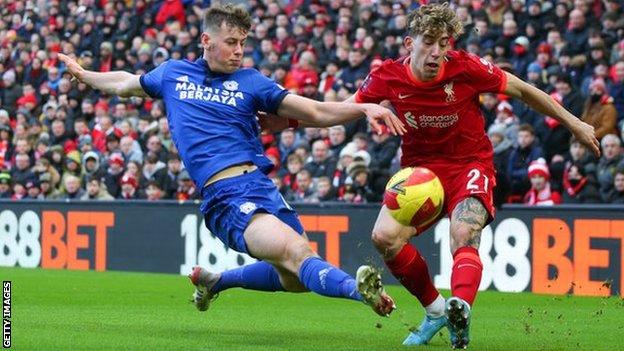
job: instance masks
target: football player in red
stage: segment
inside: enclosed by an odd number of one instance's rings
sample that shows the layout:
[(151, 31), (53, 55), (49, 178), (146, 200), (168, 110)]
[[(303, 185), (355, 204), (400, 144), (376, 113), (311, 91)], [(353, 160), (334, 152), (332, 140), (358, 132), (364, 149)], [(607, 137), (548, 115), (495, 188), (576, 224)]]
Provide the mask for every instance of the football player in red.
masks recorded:
[(420, 233), (413, 227), (403, 226), (392, 218), (386, 206), (382, 206), (372, 233), (373, 243), (384, 259), (390, 271), (425, 306), (426, 316), (419, 330), (411, 333), (403, 344), (426, 344), (443, 326), (448, 326), (453, 348), (465, 348), (469, 342), (470, 311), (481, 280), (482, 268), (478, 250), (482, 230), (494, 217), (493, 192), (495, 177), (492, 146), (484, 130), (484, 121), (479, 104), (479, 93), (502, 93), (521, 100), (540, 113), (556, 118), (582, 143), (598, 156), (599, 146), (593, 128), (570, 113), (548, 95), (480, 57), (461, 51), (452, 50), (451, 43), (463, 30), (463, 24), (448, 4), (425, 5), (414, 11), (408, 16), (408, 32), (403, 42), (410, 55), (396, 60), (388, 60), (371, 72), (357, 92), (348, 101), (375, 103), (390, 102), (409, 130), (402, 137), (402, 167), (424, 166), (438, 175), (446, 192), (443, 214), (450, 216), (451, 251), (454, 259), (451, 277), (451, 297), (445, 301), (433, 284), (425, 261), (409, 240)]
[[(450, 216), (451, 252), (454, 260), (451, 277), (451, 297), (445, 301), (433, 284), (426, 263), (417, 250), (409, 241), (424, 230), (416, 231), (417, 223), (413, 226), (403, 226), (393, 219), (385, 205), (381, 208), (372, 233), (372, 241), (392, 273), (422, 304), (427, 313), (419, 329), (411, 333), (404, 341), (405, 346), (425, 344), (444, 326), (449, 326), (452, 348), (466, 348), (469, 342), (469, 330), (471, 310), (481, 280), (482, 266), (478, 250), (482, 229), (494, 219), (493, 191), (495, 180), (492, 145), (484, 131), (484, 118), (480, 110), (479, 97), (480, 93), (502, 93), (521, 100), (540, 113), (553, 117), (572, 132), (574, 137), (599, 156), (599, 143), (595, 137), (593, 128), (570, 113), (545, 93), (480, 57), (461, 51), (452, 50), (452, 41), (463, 31), (463, 25), (448, 3), (423, 5), (408, 16), (408, 31), (403, 41), (410, 55), (396, 60), (388, 60), (370, 73), (356, 93), (346, 101), (391, 104), (408, 129), (402, 136), (402, 167), (425, 167), (435, 172), (443, 184), (445, 195), (443, 215)], [(286, 128), (288, 119), (260, 118), (264, 128), (274, 131)]]

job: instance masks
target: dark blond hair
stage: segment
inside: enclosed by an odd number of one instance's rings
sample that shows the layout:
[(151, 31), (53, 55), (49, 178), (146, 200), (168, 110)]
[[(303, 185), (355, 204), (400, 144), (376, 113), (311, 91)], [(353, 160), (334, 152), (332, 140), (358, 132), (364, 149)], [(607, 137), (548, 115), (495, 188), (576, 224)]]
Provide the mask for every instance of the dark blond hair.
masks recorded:
[(446, 32), (449, 36), (455, 38), (463, 32), (463, 24), (446, 2), (441, 4), (430, 4), (422, 6), (409, 14), (407, 19), (408, 23), (408, 35), (414, 37), (421, 35), (429, 35), (434, 37), (438, 37)]
[(248, 12), (242, 7), (228, 4), (220, 6), (219, 5), (210, 7), (204, 14), (203, 31), (208, 32), (206, 31), (214, 32), (218, 31), (223, 23), (225, 22), (228, 27), (238, 28), (246, 32), (250, 31), (251, 23), (251, 18)]

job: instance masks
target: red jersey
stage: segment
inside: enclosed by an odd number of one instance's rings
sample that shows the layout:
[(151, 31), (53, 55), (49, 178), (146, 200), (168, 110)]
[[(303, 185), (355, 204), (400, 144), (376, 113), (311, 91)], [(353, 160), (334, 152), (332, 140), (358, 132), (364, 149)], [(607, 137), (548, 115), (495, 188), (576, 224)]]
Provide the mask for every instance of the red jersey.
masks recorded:
[(356, 94), (355, 98), (357, 102), (377, 103), (389, 99), (401, 120), (406, 124), (407, 132), (402, 138), (402, 146), (403, 156), (401, 162), (402, 167), (415, 166), (431, 162), (453, 163), (476, 160), (492, 162), (493, 148), (485, 132), (484, 119), (479, 106), (479, 94), (487, 92), (500, 93), (506, 88), (506, 77), (505, 72), (481, 57), (461, 51), (448, 51), (446, 59), (441, 66), (438, 75), (434, 80), (426, 82), (420, 81), (414, 76), (409, 66), (409, 57), (386, 61), (379, 67), (370, 73)]

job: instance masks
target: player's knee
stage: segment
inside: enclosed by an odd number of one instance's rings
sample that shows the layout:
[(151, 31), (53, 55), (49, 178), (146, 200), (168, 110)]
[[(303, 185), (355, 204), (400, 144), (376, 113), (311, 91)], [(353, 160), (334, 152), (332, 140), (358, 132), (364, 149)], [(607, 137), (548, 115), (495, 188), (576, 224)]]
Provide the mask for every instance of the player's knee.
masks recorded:
[(383, 228), (374, 228), (372, 232), (372, 237), (371, 237), (373, 244), (378, 251), (382, 253), (389, 251), (401, 246), (398, 242), (398, 236), (391, 232)]
[(479, 249), (480, 236), (481, 230), (476, 230), (468, 226), (462, 225), (451, 226), (451, 253), (453, 253), (458, 249), (462, 247), (469, 246)]

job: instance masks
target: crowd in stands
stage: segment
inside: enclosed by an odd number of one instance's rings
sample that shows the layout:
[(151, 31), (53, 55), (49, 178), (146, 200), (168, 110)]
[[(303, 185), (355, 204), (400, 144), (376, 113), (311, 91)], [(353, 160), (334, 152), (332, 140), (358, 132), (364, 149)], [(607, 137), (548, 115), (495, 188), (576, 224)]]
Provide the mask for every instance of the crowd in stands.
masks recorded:
[[(71, 1), (15, 0), (0, 3), (0, 198), (23, 199), (162, 199), (197, 200), (200, 192), (187, 173), (172, 141), (162, 101), (136, 97), (127, 99), (98, 92), (74, 80), (57, 57), (59, 52), (73, 56), (87, 69), (103, 72), (121, 69), (141, 75), (169, 59), (196, 59), (203, 54), (198, 44), (203, 11), (211, 1), (175, 0), (85, 0)], [(537, 205), (565, 203), (624, 203), (624, 161), (622, 147), (624, 111), (624, 21), (622, 0), (451, 0), (466, 30), (453, 44), (455, 48), (474, 53), (546, 91), (573, 114), (595, 127), (603, 155), (594, 158), (556, 119), (538, 113), (503, 95), (484, 94), (481, 98), (487, 133), (493, 144), (497, 171), (495, 203), (525, 203)], [(244, 67), (257, 69), (293, 92), (322, 101), (341, 101), (353, 94), (369, 72), (386, 59), (395, 59), (408, 54), (402, 43), (409, 11), (419, 6), (417, 1), (296, 0), (290, 1), (244, 1), (254, 21), (245, 48)], [(276, 167), (270, 175), (287, 200), (307, 202), (340, 201), (352, 203), (379, 202), (387, 179), (400, 168), (400, 139), (387, 133), (371, 133), (365, 119), (329, 128), (304, 128), (260, 135), (267, 154)]]

